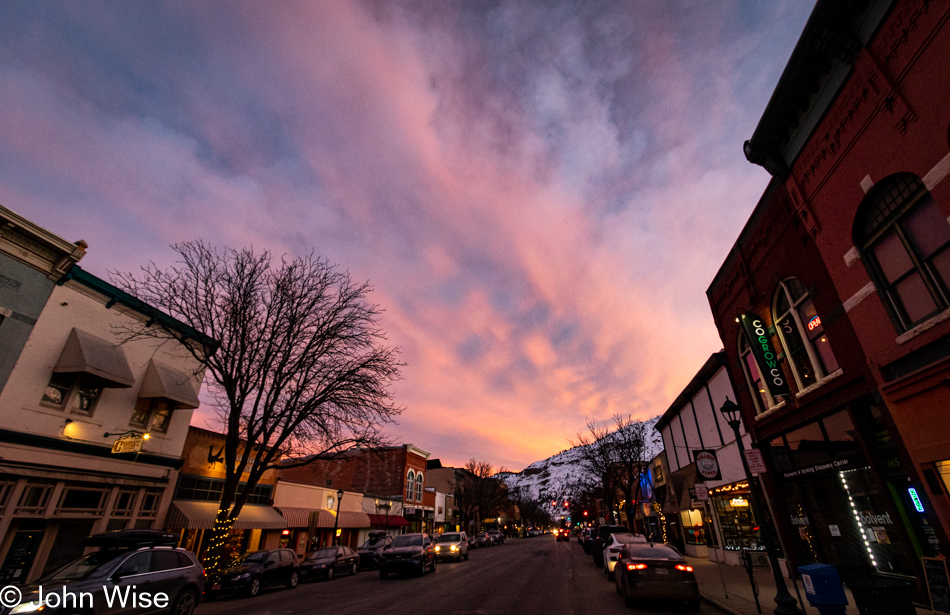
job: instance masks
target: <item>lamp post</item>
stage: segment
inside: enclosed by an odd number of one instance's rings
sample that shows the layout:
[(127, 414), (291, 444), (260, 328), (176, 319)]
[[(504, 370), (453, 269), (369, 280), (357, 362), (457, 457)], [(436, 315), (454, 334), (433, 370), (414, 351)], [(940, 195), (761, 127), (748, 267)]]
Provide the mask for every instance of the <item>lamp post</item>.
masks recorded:
[(335, 520), (332, 544), (335, 546), (339, 544), (337, 534), (339, 523), (339, 519), (341, 503), (342, 498), (344, 494), (343, 490), (341, 489), (337, 491), (337, 514)]
[[(762, 527), (765, 520), (764, 510), (758, 497), (747, 461), (744, 454), (745, 448), (739, 431), (740, 421), (740, 407), (727, 397), (720, 409), (728, 425), (732, 428), (746, 478), (750, 487), (749, 497), (758, 525)], [(771, 539), (767, 531), (762, 530), (760, 534), (766, 549), (776, 586), (776, 595), (774, 599), (777, 606), (773, 612), (777, 615), (802, 615), (802, 611), (798, 608), (796, 599), (789, 593), (777, 559)]]

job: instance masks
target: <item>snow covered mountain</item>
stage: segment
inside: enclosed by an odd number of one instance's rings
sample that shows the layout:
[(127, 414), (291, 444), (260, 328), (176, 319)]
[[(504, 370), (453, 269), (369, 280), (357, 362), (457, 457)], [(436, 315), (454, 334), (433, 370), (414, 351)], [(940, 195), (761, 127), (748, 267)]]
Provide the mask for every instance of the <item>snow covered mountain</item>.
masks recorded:
[[(574, 447), (540, 461), (536, 461), (520, 472), (516, 473), (510, 472), (500, 473), (495, 475), (505, 482), (510, 489), (525, 487), (533, 499), (546, 499), (559, 500), (571, 494), (570, 485), (584, 477), (585, 473), (582, 463), (583, 447)], [(656, 443), (647, 450), (646, 459), (651, 459), (664, 449), (657, 433)], [(655, 433), (653, 427), (660, 416), (643, 421), (648, 425), (648, 432)]]

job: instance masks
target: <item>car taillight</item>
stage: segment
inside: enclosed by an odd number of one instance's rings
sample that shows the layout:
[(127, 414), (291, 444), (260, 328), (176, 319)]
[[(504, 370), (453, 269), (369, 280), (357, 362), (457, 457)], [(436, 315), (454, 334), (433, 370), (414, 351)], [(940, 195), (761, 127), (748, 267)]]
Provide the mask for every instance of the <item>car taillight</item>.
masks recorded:
[(693, 567), (688, 565), (676, 565), (674, 569), (687, 572), (693, 572)]
[(625, 566), (627, 570), (643, 570), (648, 567), (645, 563), (629, 563)]

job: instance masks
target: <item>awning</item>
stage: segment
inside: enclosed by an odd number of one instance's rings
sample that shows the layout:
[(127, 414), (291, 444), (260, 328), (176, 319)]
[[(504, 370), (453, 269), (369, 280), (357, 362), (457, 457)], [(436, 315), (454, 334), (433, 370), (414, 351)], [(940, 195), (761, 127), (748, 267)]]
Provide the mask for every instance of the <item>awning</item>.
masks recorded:
[(73, 327), (53, 372), (58, 373), (83, 373), (92, 375), (98, 378), (106, 388), (124, 388), (133, 386), (135, 380), (122, 348), (114, 345), (108, 341)]
[(139, 394), (139, 398), (162, 398), (177, 403), (179, 408), (190, 409), (196, 409), (200, 404), (194, 385), (194, 379), (187, 374), (159, 363), (152, 359), (148, 365)]
[(337, 526), (335, 515), (330, 511), (323, 509), (312, 511), (316, 521), (313, 527), (320, 528), (332, 528), (335, 526), (341, 528), (367, 528), (371, 527), (369, 516), (363, 512), (345, 511), (339, 512), (339, 523)]
[(310, 513), (318, 513), (320, 509), (316, 509), (293, 507), (284, 507), (282, 506), (277, 508), (286, 521), (288, 528), (309, 528)]
[(396, 515), (385, 515), (369, 514), (368, 516), (373, 527), (399, 527), (408, 526), (409, 522), (404, 517)]
[[(173, 500), (166, 519), (166, 529), (213, 529), (218, 507), (218, 502), (206, 502), (179, 500)], [(251, 505), (244, 505), (232, 529), (242, 530), (251, 529), (283, 529), (287, 527), (287, 522), (275, 508), (269, 506)]]

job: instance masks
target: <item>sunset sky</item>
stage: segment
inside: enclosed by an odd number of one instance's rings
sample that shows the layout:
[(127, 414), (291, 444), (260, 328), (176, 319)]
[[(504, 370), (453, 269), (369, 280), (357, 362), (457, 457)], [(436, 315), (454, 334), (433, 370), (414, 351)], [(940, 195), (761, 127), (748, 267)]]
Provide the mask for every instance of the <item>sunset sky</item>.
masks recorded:
[[(133, 270), (150, 260), (170, 265), (173, 242), (200, 238), (216, 245), (247, 246), (295, 255), (314, 251), (376, 287), (371, 298), (385, 309), (383, 325), (407, 364), (393, 393), (406, 410), (390, 434), (454, 465), (474, 457), (515, 470), (567, 448), (590, 416), (601, 421), (618, 412), (645, 419), (662, 413), (712, 352), (722, 348), (704, 292), (766, 185), (769, 175), (743, 158), (741, 144), (750, 137), (814, 2), (464, 1), (127, 2), (4, 2), (0, 8), (0, 203), (70, 241), (85, 239), (90, 247), (80, 266), (106, 279), (111, 269)], [(192, 424), (214, 428), (210, 413), (197, 412)]]

